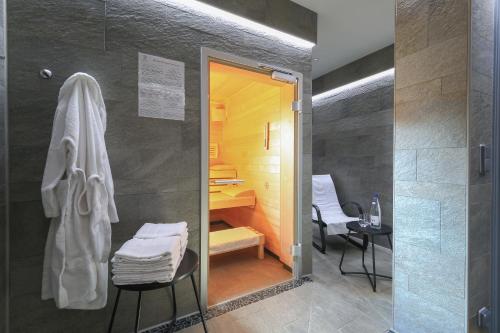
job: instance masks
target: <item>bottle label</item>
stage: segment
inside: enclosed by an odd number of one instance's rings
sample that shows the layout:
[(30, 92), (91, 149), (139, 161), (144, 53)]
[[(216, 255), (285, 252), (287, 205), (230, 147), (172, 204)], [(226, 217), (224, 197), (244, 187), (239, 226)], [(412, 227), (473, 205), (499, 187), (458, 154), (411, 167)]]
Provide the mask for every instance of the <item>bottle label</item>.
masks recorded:
[(380, 218), (377, 216), (372, 215), (371, 217), (370, 215), (370, 224), (375, 227), (381, 226), (380, 225)]

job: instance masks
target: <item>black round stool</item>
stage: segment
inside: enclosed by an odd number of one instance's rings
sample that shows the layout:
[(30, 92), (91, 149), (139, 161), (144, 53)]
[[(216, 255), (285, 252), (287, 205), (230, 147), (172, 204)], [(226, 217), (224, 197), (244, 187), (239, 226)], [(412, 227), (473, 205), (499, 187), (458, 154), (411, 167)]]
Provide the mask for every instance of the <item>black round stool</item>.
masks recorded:
[(156, 283), (127, 285), (114, 285), (118, 290), (110, 322), (108, 329), (108, 333), (111, 333), (115, 316), (119, 302), (120, 296), (122, 290), (133, 291), (139, 292), (136, 311), (135, 326), (135, 332), (138, 332), (140, 315), (142, 291), (147, 291), (171, 287), (173, 305), (173, 312), (169, 326), (169, 332), (173, 332), (175, 328), (176, 322), (177, 309), (175, 291), (175, 284), (179, 281), (184, 279), (190, 276), (198, 308), (201, 318), (205, 333), (207, 332), (206, 324), (203, 315), (200, 304), (194, 277), (194, 272), (198, 269), (199, 265), (198, 255), (194, 251), (187, 249), (172, 281), (164, 283)]
[[(382, 224), (380, 229), (372, 228), (371, 226), (361, 227), (358, 222), (350, 222), (346, 224), (348, 232), (344, 246), (342, 255), (339, 266), (339, 269), (342, 275), (366, 275), (371, 285), (374, 292), (376, 292), (377, 277), (380, 277), (388, 279), (393, 279), (389, 276), (376, 273), (375, 248), (374, 240), (375, 236), (386, 236), (388, 240), (391, 251), (393, 248), (392, 243), (390, 235), (392, 234), (392, 227)], [(372, 262), (373, 272), (370, 273), (367, 269), (365, 265), (365, 248), (362, 249), (362, 266), (365, 271), (359, 272), (347, 272), (342, 269), (342, 266), (348, 242), (352, 233), (356, 233), (358, 234), (365, 235), (370, 238), (372, 245)]]

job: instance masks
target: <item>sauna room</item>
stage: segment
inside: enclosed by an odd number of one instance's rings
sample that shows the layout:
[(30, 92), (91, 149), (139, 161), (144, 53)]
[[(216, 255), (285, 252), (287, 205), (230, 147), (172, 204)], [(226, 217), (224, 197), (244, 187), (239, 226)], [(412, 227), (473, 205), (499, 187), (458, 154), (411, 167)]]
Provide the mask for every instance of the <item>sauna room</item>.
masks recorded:
[(209, 251), (208, 306), (218, 304), (277, 284), (292, 279), (293, 262), (290, 250), (294, 237), (294, 150), (295, 116), (291, 106), (295, 96), (295, 82), (286, 82), (274, 79), (269, 72), (259, 72), (230, 64), (211, 61), (209, 65), (209, 120)]

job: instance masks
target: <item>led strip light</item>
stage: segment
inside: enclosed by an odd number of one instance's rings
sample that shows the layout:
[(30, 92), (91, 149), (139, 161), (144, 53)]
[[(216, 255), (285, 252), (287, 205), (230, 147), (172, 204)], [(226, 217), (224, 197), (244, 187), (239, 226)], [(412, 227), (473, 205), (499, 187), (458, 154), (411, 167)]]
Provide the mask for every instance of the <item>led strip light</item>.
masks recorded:
[(168, 5), (173, 5), (178, 8), (186, 11), (199, 13), (216, 19), (220, 19), (240, 26), (244, 28), (250, 29), (260, 34), (274, 37), (287, 44), (291, 44), (301, 48), (312, 48), (315, 44), (306, 40), (256, 22), (229, 12), (196, 0), (164, 0), (162, 1)]
[(312, 99), (313, 103), (323, 99), (337, 95), (343, 92), (365, 86), (376, 81), (386, 78), (393, 77), (394, 75), (394, 68), (375, 74), (353, 82), (313, 96)]

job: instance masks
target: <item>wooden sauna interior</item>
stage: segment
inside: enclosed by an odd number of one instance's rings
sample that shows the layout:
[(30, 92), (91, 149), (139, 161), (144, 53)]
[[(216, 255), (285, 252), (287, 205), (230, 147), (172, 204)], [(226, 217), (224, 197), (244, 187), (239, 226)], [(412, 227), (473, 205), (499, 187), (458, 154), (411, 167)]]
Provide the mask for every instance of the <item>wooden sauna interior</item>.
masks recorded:
[[(295, 131), (294, 120), (295, 115), (291, 108), (295, 95), (295, 85), (271, 79), (271, 74), (257, 72), (225, 64), (211, 61), (210, 65), (210, 126), (209, 130), (210, 166), (210, 177), (209, 194), (211, 231), (219, 229), (216, 225), (222, 222), (229, 228), (248, 227), (265, 236), (266, 257), (272, 258), (285, 273), (287, 280), (291, 278), (290, 270), (293, 266), (293, 259), (289, 251), (294, 239), (294, 135)], [(235, 179), (234, 183), (220, 185), (213, 181), (220, 179)], [(241, 251), (234, 251), (224, 255), (239, 257)], [(212, 262), (208, 281), (212, 279)], [(269, 281), (270, 286), (277, 281)], [(209, 295), (210, 287), (213, 283), (209, 282)], [(249, 290), (241, 290), (243, 294)]]

